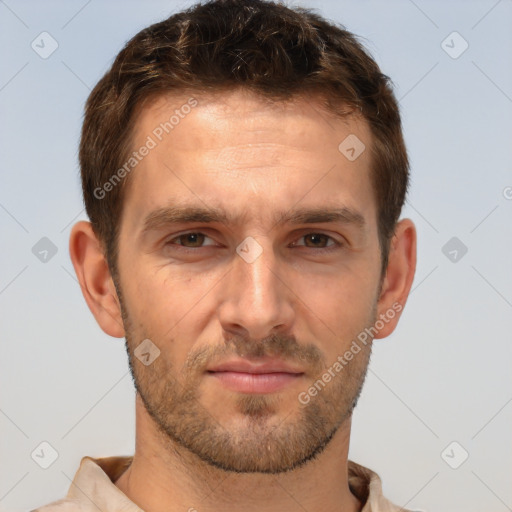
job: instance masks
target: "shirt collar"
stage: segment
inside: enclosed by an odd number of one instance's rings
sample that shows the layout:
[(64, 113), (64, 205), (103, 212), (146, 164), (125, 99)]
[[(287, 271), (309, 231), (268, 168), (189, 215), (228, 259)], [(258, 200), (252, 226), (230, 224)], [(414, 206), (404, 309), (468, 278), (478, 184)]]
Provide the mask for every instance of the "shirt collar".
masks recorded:
[[(86, 456), (81, 459), (80, 466), (76, 473), (67, 495), (67, 499), (80, 503), (83, 511), (116, 510), (127, 512), (144, 512), (113, 484), (131, 464), (134, 456), (117, 456), (101, 458), (95, 458)], [(360, 512), (392, 512), (400, 510), (407, 512), (397, 507), (384, 497), (382, 493), (382, 484), (378, 474), (361, 465), (349, 460), (348, 465), (348, 481), (350, 490), (359, 500), (363, 507)]]

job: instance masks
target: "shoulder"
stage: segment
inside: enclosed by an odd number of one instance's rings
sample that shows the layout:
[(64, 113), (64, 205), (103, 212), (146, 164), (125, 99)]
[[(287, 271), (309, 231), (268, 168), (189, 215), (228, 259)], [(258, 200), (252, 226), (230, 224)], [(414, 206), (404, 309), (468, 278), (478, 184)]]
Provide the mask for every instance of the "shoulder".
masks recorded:
[(29, 512), (81, 512), (84, 510), (81, 503), (75, 499), (69, 498), (63, 498), (32, 510)]
[(383, 495), (382, 484), (380, 477), (377, 473), (368, 468), (349, 460), (348, 463), (348, 475), (349, 487), (351, 491), (360, 501), (363, 505), (362, 512), (411, 512), (394, 504)]

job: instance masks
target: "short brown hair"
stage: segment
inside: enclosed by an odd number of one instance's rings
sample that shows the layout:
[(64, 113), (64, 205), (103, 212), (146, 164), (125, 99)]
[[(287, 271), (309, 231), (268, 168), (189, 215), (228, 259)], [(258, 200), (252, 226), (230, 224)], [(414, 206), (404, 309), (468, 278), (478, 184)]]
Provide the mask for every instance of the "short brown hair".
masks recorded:
[(321, 98), (326, 110), (338, 115), (347, 115), (347, 109), (359, 111), (369, 124), (373, 136), (371, 177), (377, 203), (379, 238), (382, 256), (382, 271), (387, 267), (389, 244), (405, 200), (409, 179), (409, 164), (402, 133), (399, 109), (388, 78), (353, 34), (305, 8), (289, 8), (282, 4), (263, 0), (215, 0), (193, 6), (139, 32), (125, 46), (116, 58), (111, 68), (96, 85), (86, 104), (79, 154), (85, 207), (95, 232), (104, 248), (111, 271), (116, 272), (118, 236), (126, 178), (100, 199), (97, 192), (124, 163), (129, 153), (138, 110), (145, 101), (157, 95), (190, 91), (207, 93), (238, 87), (244, 87), (272, 100), (285, 101), (307, 92)]

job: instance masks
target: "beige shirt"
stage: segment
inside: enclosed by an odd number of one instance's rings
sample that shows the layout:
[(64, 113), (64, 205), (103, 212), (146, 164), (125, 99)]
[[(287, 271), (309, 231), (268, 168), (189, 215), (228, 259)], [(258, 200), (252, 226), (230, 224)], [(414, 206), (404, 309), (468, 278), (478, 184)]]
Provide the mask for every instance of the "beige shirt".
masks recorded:
[[(94, 458), (86, 456), (81, 459), (80, 466), (65, 498), (36, 509), (30, 512), (144, 512), (128, 498), (118, 489), (114, 483), (129, 466), (133, 458), (128, 456), (120, 457)], [(361, 512), (409, 512), (404, 509), (394, 505), (383, 496), (381, 480), (376, 473), (352, 461), (348, 461), (349, 483), (350, 490), (360, 501), (363, 505)]]

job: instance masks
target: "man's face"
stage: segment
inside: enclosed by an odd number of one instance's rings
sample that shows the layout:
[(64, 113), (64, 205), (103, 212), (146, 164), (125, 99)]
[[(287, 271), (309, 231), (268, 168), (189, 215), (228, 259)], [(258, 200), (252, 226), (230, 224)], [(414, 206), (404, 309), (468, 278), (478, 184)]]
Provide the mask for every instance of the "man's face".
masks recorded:
[[(239, 91), (207, 97), (197, 96), (198, 105), (181, 110), (180, 119), (167, 134), (158, 129), (189, 97), (164, 97), (142, 109), (135, 132), (133, 150), (148, 144), (148, 135), (156, 144), (132, 171), (124, 202), (119, 241), (118, 284), (131, 366), (137, 390), (158, 430), (171, 443), (178, 443), (214, 466), (234, 471), (276, 473), (297, 467), (319, 454), (342, 424), (348, 421), (362, 386), (370, 354), (369, 343), (305, 405), (299, 398), (350, 346), (360, 332), (374, 323), (377, 314), (381, 256), (378, 241), (376, 204), (370, 181), (370, 130), (364, 121), (354, 118), (336, 119), (324, 113), (314, 101), (297, 100), (294, 104), (270, 106), (254, 96)], [(348, 135), (356, 135), (367, 149), (353, 162), (337, 148)], [(161, 354), (148, 366), (133, 355), (138, 345), (149, 338)], [(318, 216), (331, 212), (342, 215)], [(180, 213), (193, 214), (179, 219)]]

